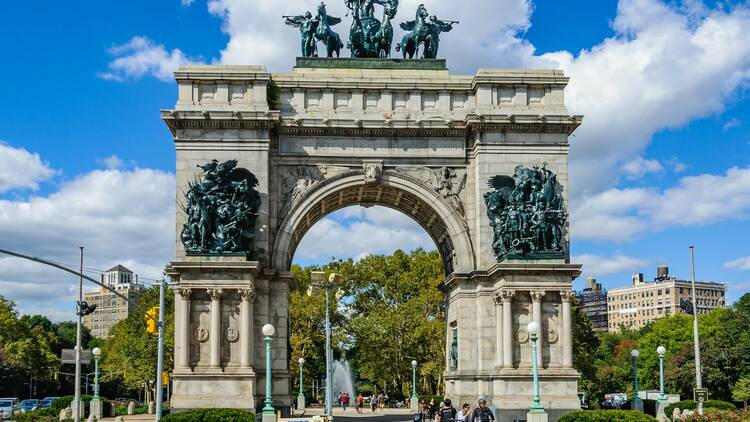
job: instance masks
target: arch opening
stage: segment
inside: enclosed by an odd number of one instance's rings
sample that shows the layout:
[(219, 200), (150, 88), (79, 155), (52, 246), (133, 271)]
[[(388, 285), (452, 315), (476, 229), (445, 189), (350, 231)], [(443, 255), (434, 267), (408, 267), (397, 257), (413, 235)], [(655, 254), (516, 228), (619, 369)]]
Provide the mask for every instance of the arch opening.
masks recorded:
[[(319, 221), (333, 212), (348, 207), (358, 205), (367, 207), (377, 205), (397, 210), (409, 217), (422, 227), (433, 240), (442, 259), (446, 276), (458, 270), (471, 267), (473, 256), (470, 252), (470, 244), (467, 237), (467, 228), (457, 216), (457, 211), (430, 190), (413, 181), (398, 176), (383, 175), (377, 183), (364, 183), (362, 173), (324, 181), (292, 208), (282, 223), (274, 248), (274, 260), (277, 268), (289, 269), (296, 251), (305, 234)], [(458, 253), (462, 246), (467, 253)]]

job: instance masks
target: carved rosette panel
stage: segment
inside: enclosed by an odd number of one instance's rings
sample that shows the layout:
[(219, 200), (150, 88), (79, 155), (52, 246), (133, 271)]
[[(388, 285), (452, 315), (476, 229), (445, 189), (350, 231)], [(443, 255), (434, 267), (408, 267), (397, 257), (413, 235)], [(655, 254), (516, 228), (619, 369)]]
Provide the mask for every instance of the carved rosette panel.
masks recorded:
[(523, 344), (527, 343), (529, 340), (529, 334), (527, 328), (523, 326), (517, 329), (515, 333), (515, 338), (518, 343)]
[(194, 333), (195, 337), (199, 342), (204, 343), (209, 340), (209, 332), (206, 328), (200, 327), (198, 327), (195, 331)]
[(229, 327), (226, 332), (226, 337), (229, 342), (232, 343), (236, 342), (239, 338), (239, 332), (236, 328), (232, 327)]
[(545, 331), (547, 331), (547, 339), (548, 343), (552, 344), (557, 342), (559, 338), (559, 335), (556, 329), (552, 328), (549, 328)]

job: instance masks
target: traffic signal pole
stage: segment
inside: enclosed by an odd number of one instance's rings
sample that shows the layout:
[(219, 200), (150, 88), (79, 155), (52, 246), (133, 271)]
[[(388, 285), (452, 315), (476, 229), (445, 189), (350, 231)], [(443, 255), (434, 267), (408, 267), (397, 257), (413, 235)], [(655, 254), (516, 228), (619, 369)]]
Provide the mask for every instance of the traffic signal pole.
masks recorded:
[(158, 337), (158, 352), (157, 363), (156, 386), (156, 398), (155, 421), (160, 421), (162, 414), (163, 390), (163, 376), (164, 340), (165, 324), (164, 319), (165, 297), (165, 287), (166, 281), (162, 279), (159, 285), (159, 302)]
[(81, 305), (83, 301), (83, 293), (82, 289), (83, 281), (83, 254), (84, 248), (80, 246), (80, 263), (79, 286), (79, 299), (77, 307), (77, 328), (76, 335), (75, 358), (75, 379), (74, 396), (73, 417), (73, 421), (79, 421), (82, 415), (81, 408), (81, 383), (80, 379), (81, 371), (81, 340), (82, 320), (83, 310)]

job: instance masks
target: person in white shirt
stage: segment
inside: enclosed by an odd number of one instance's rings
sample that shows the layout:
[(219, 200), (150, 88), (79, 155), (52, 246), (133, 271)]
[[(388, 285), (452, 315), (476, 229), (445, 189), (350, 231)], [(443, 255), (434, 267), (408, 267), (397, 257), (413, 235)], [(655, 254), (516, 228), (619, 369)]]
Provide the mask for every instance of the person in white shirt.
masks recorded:
[(470, 410), (470, 406), (468, 403), (464, 403), (461, 410), (458, 413), (456, 417), (456, 422), (469, 422), (469, 421), (471, 414)]

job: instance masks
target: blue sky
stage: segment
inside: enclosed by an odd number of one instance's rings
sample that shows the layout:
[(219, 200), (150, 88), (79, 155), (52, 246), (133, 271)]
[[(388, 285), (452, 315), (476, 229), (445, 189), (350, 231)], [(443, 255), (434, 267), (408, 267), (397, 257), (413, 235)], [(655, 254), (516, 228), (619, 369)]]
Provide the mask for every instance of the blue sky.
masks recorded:
[[(462, 1), (437, 0), (425, 2), (433, 14), (463, 22), (440, 45), (452, 73), (474, 73), (478, 67), (561, 67), (572, 79), (566, 100), (572, 112), (586, 115), (585, 123), (571, 140), (571, 202), (574, 257), (610, 288), (626, 284), (634, 271), (653, 275), (658, 264), (667, 263), (678, 276), (689, 276), (688, 245), (696, 244), (698, 278), (730, 282), (730, 299), (750, 290), (750, 221), (750, 105), (747, 89), (750, 78), (750, 13), (747, 1), (721, 2), (638, 0), (600, 0), (579, 8), (560, 1), (476, 0), (467, 8)], [(31, 2), (9, 2), (0, 17), (0, 48), (5, 59), (0, 69), (4, 96), (0, 110), (0, 246), (66, 262), (77, 263), (77, 245), (86, 244), (88, 265), (99, 270), (121, 262), (146, 277), (157, 277), (172, 254), (174, 152), (170, 134), (159, 118), (159, 110), (173, 107), (177, 90), (170, 74), (180, 62), (264, 64), (272, 71), (288, 71), (297, 52), (297, 33), (283, 25), (280, 16), (310, 9), (314, 0), (279, 2), (268, 0), (132, 0), (128, 2), (85, 2), (38, 4)], [(342, 210), (316, 225), (302, 243), (294, 260), (302, 264), (321, 262), (334, 255), (340, 257), (389, 252), (395, 248), (434, 247), (424, 231), (406, 217), (384, 208)], [(58, 320), (70, 314), (74, 280), (14, 259), (0, 258), (0, 293), (18, 302), (24, 312), (43, 312)], [(339, 243), (324, 255), (314, 245), (339, 238), (356, 239), (356, 244)], [(404, 0), (397, 19), (409, 19), (417, 0)], [(344, 15), (342, 1), (328, 1), (330, 13)]]

